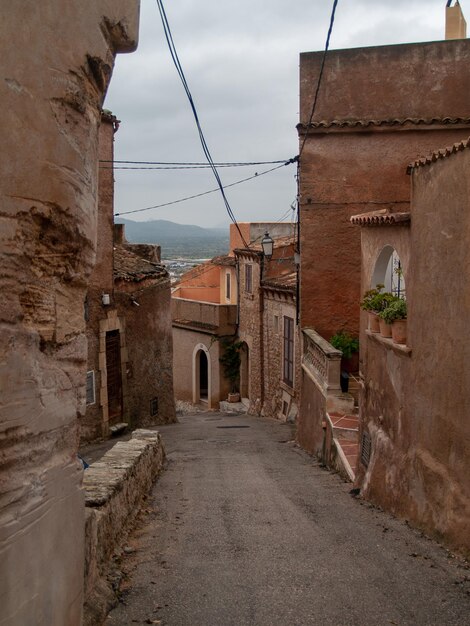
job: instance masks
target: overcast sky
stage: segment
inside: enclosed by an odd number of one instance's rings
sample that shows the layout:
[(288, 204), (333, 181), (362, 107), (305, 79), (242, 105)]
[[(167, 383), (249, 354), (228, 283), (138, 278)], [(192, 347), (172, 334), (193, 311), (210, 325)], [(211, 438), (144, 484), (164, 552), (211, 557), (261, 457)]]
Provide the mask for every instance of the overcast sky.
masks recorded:
[[(292, 158), (298, 151), (297, 133), (299, 80), (298, 73), (299, 52), (323, 50), (333, 0), (171, 0), (166, 0), (165, 7), (179, 56), (195, 101), (208, 145), (215, 161), (268, 161)], [(115, 159), (141, 161), (204, 161), (192, 113), (168, 51), (162, 28), (156, 0), (141, 0), (140, 44), (137, 51), (129, 55), (119, 55), (105, 104), (122, 122), (115, 143)], [(339, 0), (330, 49), (443, 39), (446, 0)], [(216, 188), (211, 170), (150, 171), (116, 170), (115, 212), (119, 213), (167, 202)], [(226, 191), (237, 221), (267, 221), (290, 217), (290, 206), (296, 195), (295, 166), (291, 165)], [(164, 219), (208, 227), (228, 224), (229, 220), (219, 192), (202, 198), (126, 216), (135, 220)], [(220, 169), (224, 186), (265, 170), (271, 166)], [(470, 0), (460, 0), (461, 7), (470, 23)]]

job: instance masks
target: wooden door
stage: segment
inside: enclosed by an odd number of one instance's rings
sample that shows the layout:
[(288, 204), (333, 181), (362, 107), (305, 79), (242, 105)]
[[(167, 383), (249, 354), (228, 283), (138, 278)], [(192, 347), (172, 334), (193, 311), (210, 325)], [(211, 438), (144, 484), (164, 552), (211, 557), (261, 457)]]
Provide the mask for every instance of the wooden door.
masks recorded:
[(108, 403), (108, 417), (110, 425), (118, 422), (122, 420), (122, 380), (121, 365), (120, 342), (120, 334), (119, 330), (106, 332), (106, 359), (107, 381)]

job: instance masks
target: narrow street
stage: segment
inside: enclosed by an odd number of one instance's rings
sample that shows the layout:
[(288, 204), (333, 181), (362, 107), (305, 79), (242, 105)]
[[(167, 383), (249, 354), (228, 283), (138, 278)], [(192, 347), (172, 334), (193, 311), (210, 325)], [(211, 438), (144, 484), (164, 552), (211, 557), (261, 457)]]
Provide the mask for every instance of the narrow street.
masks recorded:
[(465, 563), (406, 525), (349, 494), (351, 486), (325, 470), (293, 443), (293, 427), (267, 419), (206, 413), (180, 418), (180, 423), (160, 427), (168, 455), (168, 467), (156, 484), (133, 535), (129, 539), (120, 568), (127, 574), (119, 606), (107, 617), (106, 626), (130, 626), (134, 624), (158, 624), (175, 626), (284, 625), (461, 625), (470, 623), (470, 571)]

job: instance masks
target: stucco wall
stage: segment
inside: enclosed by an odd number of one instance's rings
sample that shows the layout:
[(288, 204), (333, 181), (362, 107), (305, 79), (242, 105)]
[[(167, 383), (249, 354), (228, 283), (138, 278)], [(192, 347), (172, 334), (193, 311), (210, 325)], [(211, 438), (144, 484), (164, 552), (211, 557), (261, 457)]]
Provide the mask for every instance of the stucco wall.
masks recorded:
[(84, 510), (81, 486), (82, 471), (76, 457), (78, 445), (78, 419), (85, 407), (86, 344), (83, 311), (86, 283), (95, 259), (98, 135), (101, 103), (112, 71), (115, 52), (133, 50), (137, 42), (138, 0), (98, 0), (83, 6), (49, 0), (38, 3), (20, 0), (3, 9), (0, 31), (2, 65), (0, 87), (3, 127), (10, 129), (2, 137), (2, 174), (0, 178), (1, 292), (8, 295), (0, 305), (1, 389), (0, 403), (3, 470), (2, 474), (0, 520), (2, 539), (0, 547), (0, 622), (5, 625), (31, 624), (53, 626), (79, 626), (81, 619), (83, 595)]
[[(453, 41), (332, 51), (328, 55), (314, 121), (325, 120), (325, 126), (311, 130), (302, 153), (300, 178), (301, 208), (301, 326), (313, 326), (326, 339), (345, 326), (353, 331), (359, 329), (359, 311), (357, 304), (360, 294), (360, 234), (348, 221), (351, 215), (384, 208), (404, 209), (410, 197), (406, 168), (409, 162), (439, 146), (449, 145), (468, 136), (470, 128), (469, 122), (447, 123), (431, 122), (432, 118), (468, 118), (468, 95), (470, 88), (470, 41)], [(321, 61), (322, 53), (301, 54), (300, 79), (301, 122), (307, 122)], [(420, 123), (402, 122), (407, 118), (421, 119)]]
[(227, 382), (223, 379), (219, 359), (221, 355), (220, 344), (215, 335), (202, 333), (187, 329), (173, 327), (173, 343), (174, 347), (173, 358), (173, 366), (175, 374), (174, 385), (175, 399), (190, 402), (198, 401), (197, 392), (195, 397), (193, 393), (196, 377), (195, 353), (204, 346), (209, 359), (210, 379), (210, 396), (208, 400), (208, 408), (219, 409), (219, 401), (226, 398), (229, 390)]
[(359, 481), (366, 497), (417, 525), (455, 548), (470, 552), (470, 531), (468, 525), (470, 513), (470, 427), (466, 402), (469, 380), (466, 369), (470, 353), (466, 326), (470, 311), (470, 299), (468, 289), (468, 270), (470, 259), (466, 235), (469, 231), (470, 189), (470, 149), (416, 169), (413, 175), (412, 219), (410, 229), (363, 228), (364, 284), (368, 286), (374, 259), (385, 242), (395, 246), (404, 264), (408, 306), (408, 345), (413, 349), (410, 357), (388, 348), (382, 343), (369, 337), (361, 342), (365, 389), (361, 404), (361, 425), (372, 434), (372, 458), (365, 476), (363, 468)]

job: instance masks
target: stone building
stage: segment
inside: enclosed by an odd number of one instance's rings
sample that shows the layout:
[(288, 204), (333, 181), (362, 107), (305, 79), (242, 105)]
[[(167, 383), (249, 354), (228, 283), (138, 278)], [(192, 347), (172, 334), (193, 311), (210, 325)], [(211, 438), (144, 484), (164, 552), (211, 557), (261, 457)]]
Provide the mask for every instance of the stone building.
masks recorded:
[(171, 292), (168, 272), (160, 262), (160, 247), (153, 245), (128, 243), (125, 239), (123, 224), (113, 224), (114, 193), (113, 162), (114, 135), (119, 123), (112, 114), (104, 112), (100, 129), (100, 158), (102, 162), (99, 177), (98, 227), (96, 264), (89, 281), (86, 304), (88, 355), (87, 384), (87, 410), (81, 421), (81, 438), (85, 441), (108, 436), (112, 432), (128, 426), (134, 428), (174, 421), (175, 417), (172, 368), (172, 343), (170, 305)]
[(102, 103), (113, 68), (115, 53), (133, 51), (137, 44), (139, 5), (138, 0), (99, 0), (83, 5), (46, 0), (38, 4), (20, 0), (3, 6), (0, 26), (2, 126), (2, 173), (0, 187), (1, 285), (0, 324), (1, 365), (0, 423), (2, 447), (0, 578), (0, 622), (6, 626), (29, 624), (53, 626), (80, 626), (82, 616), (85, 512), (81, 484), (83, 471), (78, 461), (79, 421), (85, 410), (86, 378), (86, 347), (84, 305), (88, 279), (95, 261), (97, 209), (98, 133)]
[[(175, 286), (172, 296), (172, 307), (174, 350), (175, 396), (177, 400), (206, 404), (208, 408), (219, 408), (220, 402), (226, 400), (231, 387), (219, 359), (224, 355), (224, 341), (241, 340), (240, 390), (243, 402), (256, 414), (262, 410), (261, 398), (265, 396), (264, 383), (261, 391), (261, 379), (269, 353), (264, 354), (261, 344), (265, 327), (264, 316), (269, 316), (269, 336), (276, 337), (276, 347), (282, 339), (284, 317), (296, 320), (295, 289), (293, 282), (293, 251), (292, 242), (274, 253), (280, 257), (269, 268), (278, 269), (268, 274), (272, 282), (262, 291), (260, 282), (261, 240), (267, 230), (276, 238), (292, 234), (293, 225), (284, 223), (254, 223), (230, 225), (230, 250), (228, 255), (216, 258), (187, 272)], [(292, 418), (297, 409), (295, 387), (300, 378), (299, 371), (282, 392), (273, 362), (268, 360), (271, 375), (266, 382), (266, 392), (270, 398), (266, 408), (267, 414)], [(245, 258), (252, 258), (250, 294), (246, 293)], [(297, 326), (289, 326), (289, 345), (292, 349)], [(261, 301), (269, 304), (269, 314), (259, 307)], [(277, 315), (278, 326), (274, 334), (274, 320)], [(282, 349), (276, 353), (276, 364), (282, 353)], [(241, 249), (245, 242), (250, 244), (248, 249)], [(238, 329), (242, 329), (242, 334), (237, 334)]]
[[(248, 248), (238, 248), (234, 250), (237, 261), (240, 285), (238, 338), (242, 342), (241, 353), (240, 390), (243, 398), (247, 398), (250, 414), (294, 420), (297, 414), (300, 380), (300, 347), (298, 330), (296, 297), (297, 287), (297, 269), (294, 263), (294, 237), (275, 237), (272, 259), (265, 258), (259, 240)], [(283, 225), (285, 231), (293, 231), (293, 225)], [(271, 224), (264, 224), (263, 233), (270, 229)]]
[(298, 434), (299, 444), (322, 457), (325, 440), (324, 422), (326, 404), (343, 400), (338, 395), (339, 381), (335, 380), (337, 353), (322, 342), (343, 329), (359, 334), (361, 256), (359, 231), (349, 222), (352, 215), (386, 209), (397, 212), (409, 210), (410, 190), (406, 169), (408, 163), (426, 154), (436, 146), (453, 144), (469, 134), (470, 44), (468, 39), (332, 51), (328, 53), (314, 120), (307, 126), (323, 53), (304, 53), (300, 60), (300, 122), (298, 126), (300, 145), (304, 147), (300, 160), (300, 221), (301, 243), (300, 315), (305, 355)]
[(467, 396), (470, 381), (466, 368), (470, 355), (467, 322), (470, 315), (469, 282), (470, 255), (468, 247), (470, 204), (470, 139), (414, 162), (410, 167), (412, 198), (407, 211), (399, 213), (391, 211), (354, 216), (351, 221), (362, 235), (362, 284), (364, 290), (377, 280), (386, 282), (385, 271), (392, 256), (398, 254), (405, 281), (408, 312), (406, 345), (398, 345), (368, 330), (365, 315), (361, 325), (361, 344), (363, 389), (360, 406), (362, 450), (356, 484), (366, 498), (401, 517), (405, 517), (434, 537), (470, 554), (470, 424), (468, 419)]
[(175, 398), (182, 401), (205, 404), (209, 409), (218, 409), (220, 401), (225, 400), (230, 390), (228, 381), (224, 377), (221, 365), (219, 360), (223, 353), (223, 341), (235, 337), (237, 322), (237, 306), (238, 290), (235, 257), (228, 255), (215, 258), (185, 273), (175, 287), (172, 294), (173, 341), (174, 345)]

